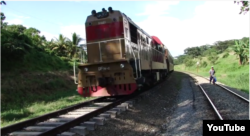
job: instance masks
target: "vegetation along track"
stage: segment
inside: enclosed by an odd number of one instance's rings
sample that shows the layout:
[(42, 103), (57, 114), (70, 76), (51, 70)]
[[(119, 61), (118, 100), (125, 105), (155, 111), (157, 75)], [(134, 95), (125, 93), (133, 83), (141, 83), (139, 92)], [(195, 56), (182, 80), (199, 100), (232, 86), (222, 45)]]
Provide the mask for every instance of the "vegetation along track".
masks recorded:
[[(126, 110), (131, 103), (131, 101), (127, 101), (148, 90), (154, 86), (146, 88), (148, 89), (144, 88), (140, 91), (137, 91), (133, 94), (128, 96), (112, 97), (102, 97), (91, 100), (57, 111), (29, 120), (12, 125), (2, 128), (1, 131), (2, 135), (17, 136), (23, 135), (24, 136), (28, 135), (31, 136), (33, 135), (40, 136), (67, 135), (75, 135), (73, 134), (82, 135), (86, 135), (88, 132), (88, 130), (94, 130), (97, 125), (103, 125), (106, 120), (111, 117), (115, 117), (120, 112)], [(162, 81), (156, 84), (156, 85), (160, 83), (166, 79), (163, 79)]]
[(214, 85), (209, 83), (209, 79), (196, 75), (192, 73), (188, 73), (189, 75), (197, 81), (199, 86), (207, 98), (221, 121), (222, 120), (226, 119), (227, 120), (240, 120), (249, 119), (249, 111), (248, 107), (249, 105), (249, 101), (247, 98), (247, 94), (244, 96), (237, 94), (240, 92), (236, 92), (227, 88), (219, 83), (217, 83)]

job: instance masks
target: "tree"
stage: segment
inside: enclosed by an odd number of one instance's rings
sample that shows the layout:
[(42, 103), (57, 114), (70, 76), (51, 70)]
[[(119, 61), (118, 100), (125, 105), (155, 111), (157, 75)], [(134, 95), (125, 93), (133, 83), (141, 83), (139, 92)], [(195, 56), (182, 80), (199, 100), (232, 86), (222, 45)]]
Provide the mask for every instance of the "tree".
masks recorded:
[(55, 43), (52, 44), (52, 49), (55, 53), (56, 55), (61, 56), (67, 57), (68, 52), (68, 48), (70, 45), (71, 44), (69, 39), (66, 37), (65, 37), (61, 34), (60, 34), (58, 39), (56, 39)]
[(79, 43), (84, 39), (80, 38), (81, 37), (74, 32), (72, 35), (72, 40), (70, 45), (68, 49), (68, 56), (72, 59), (74, 57), (76, 57), (77, 53), (77, 48), (78, 50), (77, 46), (79, 45)]
[(247, 1), (236, 1), (238, 2), (234, 1), (234, 3), (238, 3), (236, 4), (242, 3), (241, 9), (239, 10), (241, 10), (239, 14), (241, 14), (243, 11), (245, 15), (249, 10), (249, 2)]
[(248, 63), (249, 57), (249, 38), (248, 41), (247, 39), (245, 43), (243, 40), (235, 40), (235, 45), (231, 48), (235, 53), (238, 57), (239, 59), (239, 65), (245, 64)]
[[(6, 17), (3, 12), (0, 12), (1, 16), (1, 29), (2, 27), (3, 22), (6, 18)], [(2, 4), (6, 5), (6, 2), (5, 1), (1, 1), (0, 3), (2, 6)]]
[(6, 2), (5, 1), (1, 1), (0, 3), (2, 6), (2, 4), (6, 5)]

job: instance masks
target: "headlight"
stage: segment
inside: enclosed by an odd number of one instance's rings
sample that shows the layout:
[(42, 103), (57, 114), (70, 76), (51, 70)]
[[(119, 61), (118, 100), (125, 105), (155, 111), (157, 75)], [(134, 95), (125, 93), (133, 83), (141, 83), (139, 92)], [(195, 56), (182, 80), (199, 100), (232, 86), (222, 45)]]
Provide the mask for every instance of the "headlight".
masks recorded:
[(85, 72), (89, 71), (88, 70), (88, 68), (84, 68)]
[(120, 64), (120, 67), (123, 68), (124, 68), (124, 64)]

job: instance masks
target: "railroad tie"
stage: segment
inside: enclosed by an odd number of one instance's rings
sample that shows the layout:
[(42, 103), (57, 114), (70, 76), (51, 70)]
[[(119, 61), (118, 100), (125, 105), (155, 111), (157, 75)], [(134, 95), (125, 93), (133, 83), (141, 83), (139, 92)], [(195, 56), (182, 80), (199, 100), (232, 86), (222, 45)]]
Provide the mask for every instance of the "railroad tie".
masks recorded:
[(35, 131), (42, 132), (50, 130), (56, 127), (52, 127), (48, 126), (50, 127), (46, 126), (30, 126), (25, 128), (24, 129), (24, 130), (29, 131)]
[(127, 101), (123, 103), (122, 102), (122, 106), (124, 104), (128, 104), (129, 107), (133, 107), (134, 103), (133, 101)]
[(126, 111), (127, 110), (127, 106), (125, 105), (119, 105), (115, 108), (118, 108), (122, 111)]
[(110, 111), (104, 112), (111, 115), (111, 118), (116, 118), (117, 112), (118, 111), (114, 111), (108, 110)]
[(77, 136), (77, 134), (76, 133), (68, 132), (63, 132), (63, 133), (56, 135), (59, 136)]
[(90, 112), (88, 111), (70, 111), (72, 112), (68, 112), (67, 114), (74, 115), (84, 115)]
[(66, 123), (62, 122), (42, 122), (40, 123), (36, 124), (39, 126), (58, 126)]
[(94, 103), (95, 106), (105, 106), (112, 103), (113, 102), (104, 102), (100, 103)]
[(95, 122), (87, 121), (85, 122), (80, 124), (80, 125), (85, 127), (89, 130), (95, 130), (96, 128), (97, 127)]
[(16, 131), (18, 132), (13, 132), (8, 135), (10, 136), (36, 136), (42, 133), (43, 132), (20, 132)]
[(121, 114), (122, 111), (121, 108), (113, 108), (109, 111), (117, 111), (117, 115)]
[(58, 117), (63, 118), (77, 118), (81, 116), (84, 116), (82, 115), (77, 115), (67, 114), (65, 115), (61, 115)]
[(68, 122), (74, 120), (74, 118), (52, 118), (47, 121), (51, 122)]
[(84, 136), (88, 134), (88, 129), (87, 131), (86, 127), (82, 126), (76, 126), (72, 128), (71, 127), (70, 132), (76, 133), (82, 136)]
[(92, 121), (96, 123), (98, 125), (104, 125), (105, 123), (105, 118), (103, 117), (94, 117), (89, 120)]
[(91, 112), (96, 110), (97, 109), (92, 109), (80, 108), (81, 109), (77, 109), (72, 112)]
[(106, 113), (101, 113), (103, 114), (98, 115), (98, 117), (104, 117), (106, 119), (104, 120), (109, 120), (111, 117), (111, 115)]

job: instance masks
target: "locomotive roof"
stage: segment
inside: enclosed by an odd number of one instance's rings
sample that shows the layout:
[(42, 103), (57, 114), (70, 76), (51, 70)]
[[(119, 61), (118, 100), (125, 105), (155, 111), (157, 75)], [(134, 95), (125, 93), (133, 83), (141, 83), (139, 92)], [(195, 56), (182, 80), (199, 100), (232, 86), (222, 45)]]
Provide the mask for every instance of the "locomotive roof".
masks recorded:
[(132, 24), (136, 27), (146, 35), (149, 37), (152, 37), (142, 29), (136, 24), (128, 17), (127, 18), (126, 14), (122, 13), (123, 17), (124, 17)]
[(159, 44), (163, 44), (159, 38), (155, 36), (152, 36), (152, 39)]

